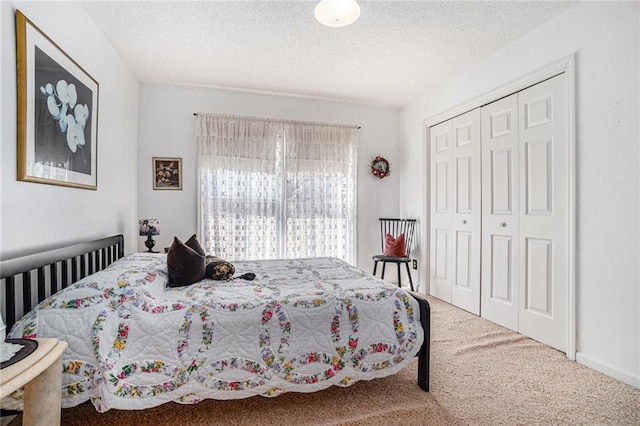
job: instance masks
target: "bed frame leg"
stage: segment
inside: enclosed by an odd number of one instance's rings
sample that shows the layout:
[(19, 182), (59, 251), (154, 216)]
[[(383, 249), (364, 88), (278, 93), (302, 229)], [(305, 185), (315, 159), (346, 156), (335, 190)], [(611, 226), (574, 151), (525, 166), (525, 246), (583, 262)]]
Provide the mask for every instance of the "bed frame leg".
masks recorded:
[(415, 293), (411, 293), (418, 302), (420, 311), (420, 320), (424, 333), (424, 342), (418, 354), (418, 386), (423, 390), (427, 392), (429, 391), (429, 379), (430, 357), (430, 305), (424, 296)]

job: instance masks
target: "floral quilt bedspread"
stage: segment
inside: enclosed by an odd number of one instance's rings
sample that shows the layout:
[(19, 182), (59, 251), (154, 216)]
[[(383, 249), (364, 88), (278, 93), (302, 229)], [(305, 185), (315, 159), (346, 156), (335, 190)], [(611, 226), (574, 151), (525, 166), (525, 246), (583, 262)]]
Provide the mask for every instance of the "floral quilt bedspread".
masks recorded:
[(63, 407), (75, 406), (89, 399), (100, 413), (112, 409), (143, 409), (168, 402), (195, 403), (203, 399), (238, 399), (255, 395), (272, 396), (291, 391), (312, 392), (334, 385), (348, 386), (356, 382), (394, 374), (407, 365), (419, 350), (423, 340), (417, 302), (407, 293), (335, 258), (234, 262), (237, 277), (247, 272), (256, 273), (255, 281), (236, 279), (228, 282), (207, 280), (181, 288), (167, 288), (166, 256), (161, 254), (135, 254), (124, 257), (107, 268), (78, 282), (45, 300), (13, 327), (9, 337), (54, 337), (70, 343), (63, 357)]

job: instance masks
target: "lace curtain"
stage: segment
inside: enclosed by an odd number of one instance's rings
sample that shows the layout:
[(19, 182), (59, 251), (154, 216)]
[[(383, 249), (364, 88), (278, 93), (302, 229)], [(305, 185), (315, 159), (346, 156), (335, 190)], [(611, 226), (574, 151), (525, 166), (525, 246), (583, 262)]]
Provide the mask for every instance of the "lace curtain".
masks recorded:
[(355, 263), (356, 221), (356, 179), (357, 127), (244, 117), (198, 114), (196, 122), (200, 184), (199, 217), (202, 243), (207, 252), (230, 260), (264, 259), (333, 256), (351, 263)]

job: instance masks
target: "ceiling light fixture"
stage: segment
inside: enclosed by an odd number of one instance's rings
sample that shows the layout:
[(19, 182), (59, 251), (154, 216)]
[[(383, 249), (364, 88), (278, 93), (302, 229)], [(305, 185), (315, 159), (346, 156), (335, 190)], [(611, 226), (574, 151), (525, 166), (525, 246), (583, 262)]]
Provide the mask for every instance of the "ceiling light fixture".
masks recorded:
[(357, 20), (360, 14), (360, 8), (358, 4), (355, 0), (323, 0), (316, 6), (314, 14), (317, 20), (322, 24), (329, 27), (343, 27), (351, 24)]

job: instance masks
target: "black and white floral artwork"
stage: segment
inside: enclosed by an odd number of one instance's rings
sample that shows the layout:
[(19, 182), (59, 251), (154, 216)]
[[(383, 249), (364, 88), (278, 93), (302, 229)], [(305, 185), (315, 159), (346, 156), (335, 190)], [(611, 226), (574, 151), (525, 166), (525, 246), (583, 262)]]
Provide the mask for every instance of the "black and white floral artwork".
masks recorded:
[(18, 10), (16, 15), (18, 58), (18, 180), (93, 189), (97, 189), (97, 127), (98, 83), (77, 63)]
[(91, 145), (86, 142), (90, 140), (91, 130), (90, 109), (87, 103), (91, 100), (91, 90), (36, 46), (35, 51), (35, 98), (34, 102), (36, 115), (35, 132), (35, 162), (44, 164), (48, 162), (51, 166), (91, 175)]

